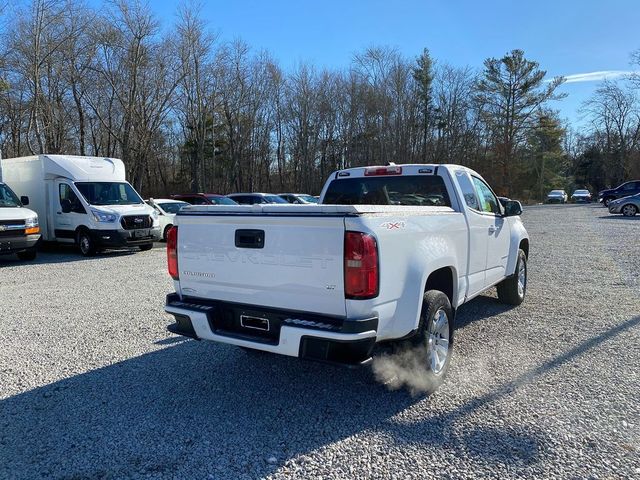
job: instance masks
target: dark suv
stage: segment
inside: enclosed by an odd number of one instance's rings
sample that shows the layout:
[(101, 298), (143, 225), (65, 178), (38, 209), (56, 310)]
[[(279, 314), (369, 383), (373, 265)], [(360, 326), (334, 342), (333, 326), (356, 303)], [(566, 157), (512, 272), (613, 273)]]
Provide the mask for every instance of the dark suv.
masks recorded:
[(606, 206), (608, 206), (609, 202), (616, 199), (621, 198), (640, 193), (640, 180), (635, 180), (624, 183), (617, 187), (613, 189), (608, 189), (600, 191), (598, 195), (600, 201)]
[(171, 199), (183, 201), (193, 205), (236, 205), (237, 203), (233, 200), (225, 196), (217, 194), (193, 193), (191, 194), (178, 194), (169, 196)]

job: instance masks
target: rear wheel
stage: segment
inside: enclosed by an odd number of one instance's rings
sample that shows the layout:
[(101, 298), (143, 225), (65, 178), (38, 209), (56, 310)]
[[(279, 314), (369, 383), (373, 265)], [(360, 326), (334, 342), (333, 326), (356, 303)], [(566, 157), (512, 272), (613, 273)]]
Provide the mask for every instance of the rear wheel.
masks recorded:
[(499, 300), (503, 303), (514, 305), (520, 305), (523, 301), (526, 293), (527, 283), (527, 260), (526, 255), (521, 248), (518, 252), (518, 259), (516, 265), (515, 274), (508, 278), (507, 278), (497, 285), (497, 292)]
[[(412, 390), (428, 395), (432, 393), (443, 383), (448, 371), (453, 346), (454, 316), (449, 298), (442, 291), (430, 290), (424, 293), (418, 330), (415, 336), (397, 345), (396, 351), (391, 358), (391, 362), (399, 368), (393, 368), (397, 373), (395, 378), (379, 379), (393, 388), (406, 385)], [(412, 378), (402, 378), (407, 374)]]
[(626, 204), (628, 205), (623, 206), (621, 210), (623, 215), (627, 217), (631, 217), (635, 216), (638, 212), (638, 210), (636, 206), (631, 204)]
[(91, 237), (88, 231), (82, 230), (77, 233), (76, 242), (83, 256), (88, 257), (95, 255), (96, 251), (95, 243)]
[(37, 253), (35, 249), (30, 249), (32, 250), (21, 251), (23, 252), (18, 252), (17, 255), (20, 260), (26, 261), (30, 261), (35, 260)]

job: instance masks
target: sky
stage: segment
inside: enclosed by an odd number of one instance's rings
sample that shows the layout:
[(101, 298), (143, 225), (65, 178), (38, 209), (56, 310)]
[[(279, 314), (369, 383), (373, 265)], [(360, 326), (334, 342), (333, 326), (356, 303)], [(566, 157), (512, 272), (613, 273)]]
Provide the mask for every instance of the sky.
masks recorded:
[[(416, 57), (426, 46), (435, 59), (455, 66), (481, 68), (483, 60), (489, 57), (500, 57), (515, 47), (524, 50), (527, 58), (537, 61), (549, 76), (564, 75), (570, 80), (560, 88), (569, 96), (551, 106), (560, 110), (561, 116), (577, 124), (581, 122), (578, 110), (581, 103), (591, 95), (602, 78), (619, 76), (624, 72), (634, 69), (630, 64), (630, 53), (640, 48), (640, 0), (386, 0), (325, 0), (312, 2), (303, 0), (202, 0), (202, 16), (223, 40), (242, 39), (254, 49), (267, 49), (286, 69), (304, 61), (320, 67), (341, 68), (348, 66), (353, 54), (373, 45), (393, 46), (408, 57)], [(149, 4), (166, 27), (174, 20), (179, 0), (163, 1), (151, 0)]]

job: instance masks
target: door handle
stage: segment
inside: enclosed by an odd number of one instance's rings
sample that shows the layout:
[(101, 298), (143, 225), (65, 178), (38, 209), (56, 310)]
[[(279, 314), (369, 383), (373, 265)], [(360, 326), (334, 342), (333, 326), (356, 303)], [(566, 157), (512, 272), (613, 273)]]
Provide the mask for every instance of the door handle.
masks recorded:
[(55, 213), (59, 214), (57, 215), (61, 215), (63, 213), (59, 211)]
[(496, 232), (497, 230), (498, 229), (494, 226), (490, 226), (488, 230), (490, 235), (491, 234), (492, 234)]

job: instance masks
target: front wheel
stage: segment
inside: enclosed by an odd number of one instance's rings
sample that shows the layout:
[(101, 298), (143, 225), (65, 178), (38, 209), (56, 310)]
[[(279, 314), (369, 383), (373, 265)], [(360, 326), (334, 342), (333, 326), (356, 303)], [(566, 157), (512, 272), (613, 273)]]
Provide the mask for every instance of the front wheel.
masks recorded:
[(631, 217), (635, 216), (638, 212), (637, 206), (630, 204), (627, 205), (623, 206), (622, 211), (621, 209), (622, 213), (625, 217)]
[(526, 255), (523, 250), (519, 249), (518, 252), (518, 257), (516, 265), (515, 274), (505, 279), (497, 285), (497, 289), (498, 299), (503, 303), (519, 306), (524, 301), (527, 285), (527, 260)]
[(614, 198), (612, 197), (607, 197), (603, 199), (603, 205), (606, 207), (608, 207), (610, 202), (614, 200)]
[(96, 254), (96, 248), (95, 243), (88, 232), (83, 230), (77, 233), (76, 242), (83, 256), (88, 257), (92, 256)]

